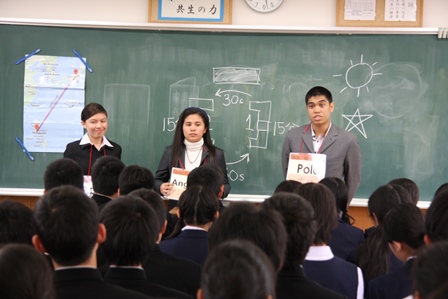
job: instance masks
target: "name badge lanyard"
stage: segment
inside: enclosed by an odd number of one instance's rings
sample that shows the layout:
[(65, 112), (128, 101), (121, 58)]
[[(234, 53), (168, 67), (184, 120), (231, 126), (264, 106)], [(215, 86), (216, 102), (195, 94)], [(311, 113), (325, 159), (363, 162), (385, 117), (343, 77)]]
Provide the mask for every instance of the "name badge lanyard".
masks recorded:
[[(92, 164), (92, 156), (93, 146), (94, 145), (90, 144), (90, 155), (88, 169), (88, 176), (90, 176)], [(105, 145), (103, 146), (104, 152), (104, 156), (106, 156), (106, 147)]]

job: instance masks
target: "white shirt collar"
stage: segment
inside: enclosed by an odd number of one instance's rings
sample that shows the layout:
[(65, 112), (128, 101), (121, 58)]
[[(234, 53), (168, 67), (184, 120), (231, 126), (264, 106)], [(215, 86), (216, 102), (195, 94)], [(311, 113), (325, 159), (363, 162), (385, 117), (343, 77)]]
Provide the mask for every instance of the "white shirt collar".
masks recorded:
[(310, 246), (310, 247), (307, 254), (305, 258), (305, 260), (314, 261), (323, 261), (332, 259), (334, 256), (329, 246)]
[(54, 270), (58, 271), (61, 270), (76, 269), (80, 269), (84, 268), (89, 269), (96, 269), (95, 267), (83, 265), (75, 265), (73, 266), (65, 266), (59, 267)]
[[(79, 144), (82, 145), (89, 144), (93, 144), (90, 140), (87, 133), (82, 137), (82, 138)], [(109, 147), (113, 147), (113, 145), (109, 142), (105, 136), (103, 136), (103, 140), (101, 146), (102, 148), (105, 145)]]
[(182, 228), (182, 232), (184, 230), (198, 230), (207, 231), (204, 229), (199, 227), (186, 225), (186, 226)]
[[(331, 121), (330, 124), (324, 136), (319, 136), (319, 138), (325, 138), (330, 130), (332, 125)], [(312, 123), (311, 126), (311, 134), (313, 138), (316, 138), (316, 135), (312, 126)]]

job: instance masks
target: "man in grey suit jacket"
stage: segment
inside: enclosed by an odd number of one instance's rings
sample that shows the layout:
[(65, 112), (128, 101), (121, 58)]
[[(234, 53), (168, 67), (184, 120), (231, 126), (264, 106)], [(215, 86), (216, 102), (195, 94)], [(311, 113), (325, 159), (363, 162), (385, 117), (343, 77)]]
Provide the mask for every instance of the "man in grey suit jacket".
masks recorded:
[(348, 190), (349, 202), (353, 199), (360, 183), (361, 163), (361, 152), (357, 137), (353, 134), (346, 131), (332, 124), (330, 117), (334, 109), (334, 105), (331, 93), (328, 89), (320, 86), (316, 86), (309, 90), (305, 97), (306, 107), (311, 123), (300, 127), (289, 130), (285, 138), (282, 149), (282, 164), (284, 176), (286, 177), (290, 153), (317, 153), (326, 155), (326, 177), (336, 177), (341, 179), (346, 183)]

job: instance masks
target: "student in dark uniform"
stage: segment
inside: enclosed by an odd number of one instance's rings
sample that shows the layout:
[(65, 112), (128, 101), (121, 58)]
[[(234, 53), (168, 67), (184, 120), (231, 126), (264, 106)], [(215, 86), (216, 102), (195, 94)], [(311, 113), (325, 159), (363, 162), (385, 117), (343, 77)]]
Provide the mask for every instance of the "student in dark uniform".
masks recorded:
[(154, 190), (164, 196), (168, 196), (172, 191), (173, 186), (170, 182), (171, 171), (173, 167), (191, 170), (203, 164), (214, 163), (220, 167), (224, 175), (224, 192), (222, 196), (224, 199), (229, 193), (231, 188), (228, 179), (224, 154), (223, 150), (213, 145), (209, 129), (209, 118), (205, 111), (199, 108), (191, 107), (184, 110), (180, 115), (177, 124), (172, 144), (165, 149), (155, 175), (155, 183)]
[(122, 150), (120, 145), (114, 142), (109, 140), (105, 137), (108, 127), (108, 120), (107, 113), (103, 106), (97, 103), (90, 103), (81, 111), (81, 123), (87, 132), (81, 139), (67, 144), (64, 154), (64, 158), (69, 158), (74, 160), (82, 167), (84, 175), (90, 176), (93, 164), (99, 157), (106, 156), (113, 156), (121, 159)]

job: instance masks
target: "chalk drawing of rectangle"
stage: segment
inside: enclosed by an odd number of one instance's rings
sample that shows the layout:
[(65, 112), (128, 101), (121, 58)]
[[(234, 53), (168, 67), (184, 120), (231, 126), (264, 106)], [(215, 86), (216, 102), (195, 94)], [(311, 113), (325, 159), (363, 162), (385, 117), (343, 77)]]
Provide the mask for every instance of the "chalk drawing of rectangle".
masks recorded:
[(246, 84), (259, 85), (261, 81), (260, 78), (261, 71), (259, 68), (237, 67), (214, 67), (213, 70), (213, 82), (216, 84)]
[(190, 98), (189, 101), (189, 106), (192, 107), (196, 107), (200, 108), (204, 110), (210, 111), (214, 111), (214, 99), (198, 98)]
[[(196, 77), (189, 77), (191, 78), (186, 78), (178, 81), (170, 85), (169, 100), (168, 115), (177, 119), (180, 114), (185, 108), (189, 107), (190, 97), (197, 98), (199, 94), (199, 88), (196, 84)], [(163, 100), (162, 98), (157, 100)]]
[(248, 137), (249, 143), (249, 148), (261, 148), (266, 149), (269, 137), (269, 127), (271, 112), (271, 101), (258, 102), (260, 101), (249, 101), (249, 111), (255, 111), (257, 116), (256, 127), (256, 138)]

